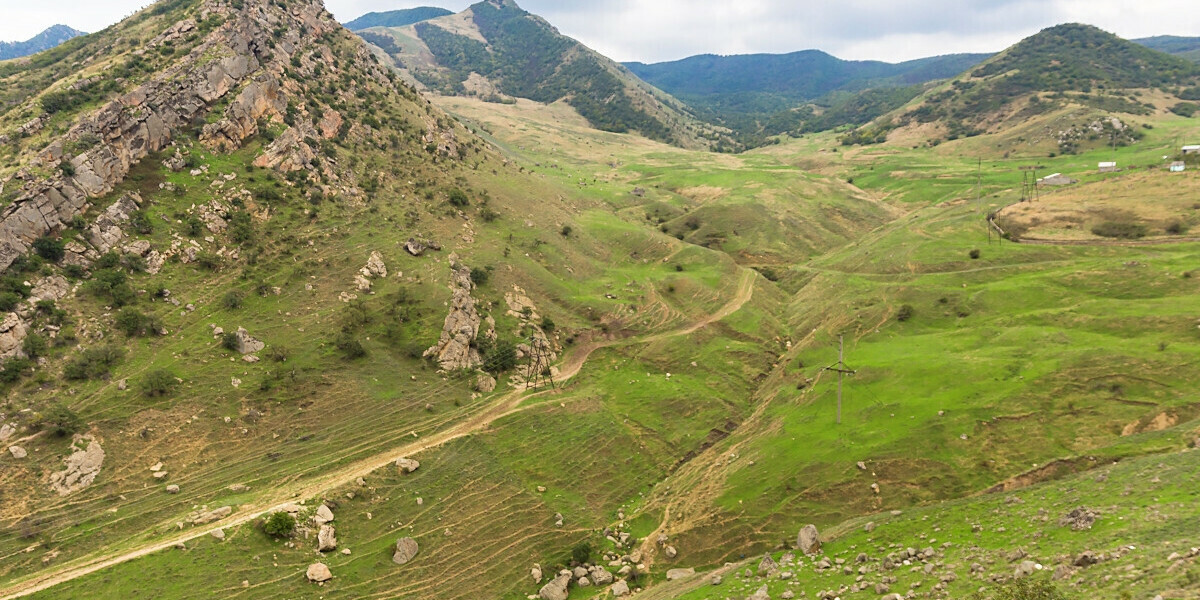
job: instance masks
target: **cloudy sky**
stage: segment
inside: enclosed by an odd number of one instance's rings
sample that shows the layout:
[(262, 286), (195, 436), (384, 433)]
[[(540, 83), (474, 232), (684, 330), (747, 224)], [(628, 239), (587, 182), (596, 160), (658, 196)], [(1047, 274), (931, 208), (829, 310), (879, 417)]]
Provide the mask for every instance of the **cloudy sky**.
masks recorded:
[[(781, 53), (816, 47), (846, 59), (878, 59), (892, 62), (945, 53), (997, 51), (1047, 26), (1065, 22), (1088, 22), (1128, 38), (1165, 34), (1200, 36), (1200, 8), (1195, 0), (517, 0), (524, 8), (545, 17), (564, 33), (617, 60), (655, 62), (700, 54)], [(0, 0), (0, 40), (26, 39), (56, 22), (87, 31), (97, 31), (149, 3), (145, 0)], [(418, 1), (406, 0), (324, 0), (338, 20), (347, 21), (365, 13), (431, 4), (458, 11), (471, 4), (471, 0)]]

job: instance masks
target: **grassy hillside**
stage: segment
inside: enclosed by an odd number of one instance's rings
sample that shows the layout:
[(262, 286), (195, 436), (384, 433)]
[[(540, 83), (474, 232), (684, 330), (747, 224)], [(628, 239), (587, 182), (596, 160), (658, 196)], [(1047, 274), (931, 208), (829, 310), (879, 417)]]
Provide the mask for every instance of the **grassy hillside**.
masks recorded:
[(416, 7), (418, 8), (405, 9), (382, 12), (370, 12), (344, 24), (347, 29), (355, 32), (374, 27), (401, 27), (423, 21), (454, 14), (450, 11), (442, 8), (430, 7)]
[(1195, 62), (1200, 62), (1200, 38), (1172, 36), (1156, 36), (1148, 38), (1137, 39), (1133, 41), (1149, 48), (1191, 60)]

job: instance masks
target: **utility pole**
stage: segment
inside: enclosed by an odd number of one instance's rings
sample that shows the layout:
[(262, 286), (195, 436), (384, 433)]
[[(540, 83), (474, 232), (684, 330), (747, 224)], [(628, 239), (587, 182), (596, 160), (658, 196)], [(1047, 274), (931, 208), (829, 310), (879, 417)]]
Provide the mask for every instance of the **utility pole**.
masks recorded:
[(833, 371), (838, 373), (837, 404), (837, 416), (836, 423), (841, 425), (842, 403), (842, 389), (843, 377), (846, 375), (852, 375), (856, 374), (856, 370), (851, 370), (844, 362), (844, 340), (843, 336), (839, 336), (839, 348), (838, 363), (825, 368), (821, 371)]
[(530, 353), (531, 355), (530, 370), (526, 382), (526, 389), (535, 388), (544, 381), (554, 390), (555, 383), (552, 375), (544, 374), (549, 370), (550, 366), (548, 358), (546, 354), (549, 350), (548, 343), (543, 341), (534, 334), (531, 334), (529, 340)]

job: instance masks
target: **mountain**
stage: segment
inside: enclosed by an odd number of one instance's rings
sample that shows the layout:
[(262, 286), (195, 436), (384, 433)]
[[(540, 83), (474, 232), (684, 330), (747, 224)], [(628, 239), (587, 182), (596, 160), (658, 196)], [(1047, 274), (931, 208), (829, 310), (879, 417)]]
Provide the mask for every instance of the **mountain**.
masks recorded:
[(1132, 41), (1149, 48), (1191, 60), (1195, 62), (1200, 62), (1200, 37), (1158, 36), (1138, 39)]
[(57, 46), (68, 40), (86, 34), (65, 25), (57, 24), (52, 26), (30, 39), (23, 42), (0, 42), (0, 60), (4, 60), (26, 56), (40, 52)]
[(443, 94), (471, 95), (499, 102), (521, 97), (543, 103), (565, 101), (597, 129), (613, 132), (635, 131), (652, 139), (690, 147), (710, 146), (720, 135), (691, 116), (686, 106), (636, 78), (626, 69), (559, 32), (543, 19), (524, 10), (511, 0), (489, 0), (475, 4), (461, 13), (398, 28), (371, 28), (362, 34), (391, 58), (407, 77), (425, 87)]
[(428, 20), (453, 14), (452, 11), (435, 7), (417, 7), (417, 8), (380, 12), (370, 12), (343, 25), (352, 31), (359, 31), (374, 27), (401, 27)]
[[(882, 141), (893, 128), (933, 124), (948, 140), (1023, 125), (1072, 105), (1086, 108), (1097, 114), (1147, 115), (1157, 107), (1141, 99), (1138, 90), (1186, 88), (1200, 82), (1200, 65), (1135, 43), (1086, 24), (1065, 24), (1043, 30), (986, 61), (947, 84), (927, 92), (916, 101), (847, 136), (848, 142)], [(1105, 140), (1118, 144), (1135, 142), (1141, 134), (1135, 130), (1116, 126), (1118, 131), (1105, 133)], [(1082, 122), (1058, 125), (1066, 139), (1068, 130), (1092, 127)], [(1069, 139), (1063, 150), (1073, 151), (1076, 145)]]
[(987, 54), (965, 54), (941, 56), (893, 64), (876, 61), (846, 61), (817, 50), (808, 50), (787, 54), (762, 54), (725, 56), (709, 55), (695, 56), (678, 61), (652, 64), (625, 63), (629, 69), (644, 80), (675, 96), (692, 101), (715, 97), (749, 94), (768, 94), (790, 102), (818, 99), (832, 92), (860, 90), (867, 87), (912, 85), (954, 76), (988, 58)]
[(696, 56), (677, 61), (653, 64), (631, 63), (625, 64), (634, 74), (694, 107), (703, 118), (734, 129), (743, 145), (754, 146), (772, 142), (771, 136), (787, 133), (794, 134), (832, 129), (846, 125), (860, 125), (903, 105), (923, 92), (926, 83), (954, 76), (988, 58), (986, 54), (964, 54), (933, 57), (894, 64), (875, 61), (845, 61), (816, 49), (780, 55), (766, 54), (725, 56), (709, 55)]

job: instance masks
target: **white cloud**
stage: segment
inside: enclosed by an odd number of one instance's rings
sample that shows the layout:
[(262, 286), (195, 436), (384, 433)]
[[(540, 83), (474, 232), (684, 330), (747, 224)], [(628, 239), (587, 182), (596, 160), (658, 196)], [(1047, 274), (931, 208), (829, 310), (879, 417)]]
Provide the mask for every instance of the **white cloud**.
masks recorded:
[[(568, 35), (617, 60), (662, 61), (705, 53), (727, 54), (764, 52), (779, 53), (818, 48), (844, 58), (897, 61), (945, 53), (997, 51), (1047, 26), (1073, 21), (1093, 24), (1129, 38), (1163, 34), (1200, 36), (1200, 11), (1193, 0), (597, 0), (518, 0), (526, 10), (542, 15)], [(148, 0), (41, 0), (23, 3), (19, 0), (0, 0), (0, 40), (25, 39), (57, 22), (88, 31), (97, 31), (146, 4)], [(455, 11), (467, 7), (472, 0), (325, 0), (330, 11), (343, 22), (369, 12), (436, 4)]]

